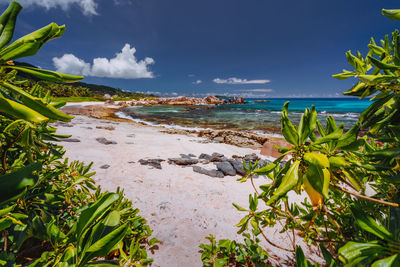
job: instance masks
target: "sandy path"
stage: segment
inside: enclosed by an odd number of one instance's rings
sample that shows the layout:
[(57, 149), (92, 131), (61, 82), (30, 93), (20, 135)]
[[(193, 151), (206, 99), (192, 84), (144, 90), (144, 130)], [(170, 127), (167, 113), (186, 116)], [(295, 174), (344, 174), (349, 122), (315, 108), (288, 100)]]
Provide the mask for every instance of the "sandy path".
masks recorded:
[[(67, 151), (66, 156), (73, 160), (88, 162), (94, 161), (93, 169), (98, 173), (94, 177), (97, 183), (107, 190), (114, 190), (119, 186), (125, 190), (126, 197), (133, 201), (135, 207), (140, 208), (140, 214), (146, 218), (153, 231), (153, 236), (162, 241), (159, 250), (153, 255), (154, 261), (153, 266), (202, 266), (198, 247), (201, 242), (205, 242), (205, 237), (212, 234), (219, 238), (238, 238), (235, 225), (240, 219), (242, 215), (231, 205), (232, 201), (247, 208), (249, 193), (253, 193), (250, 183), (241, 184), (236, 181), (236, 177), (214, 178), (193, 172), (191, 167), (181, 167), (162, 162), (162, 170), (152, 168), (138, 164), (139, 159), (179, 157), (181, 153), (187, 154), (192, 153), (198, 156), (202, 153), (208, 153), (219, 152), (228, 157), (253, 153), (259, 154), (257, 150), (218, 143), (198, 143), (203, 139), (196, 137), (160, 133), (156, 127), (145, 126), (133, 123), (108, 121), (78, 116), (68, 125), (59, 125), (57, 133), (62, 134), (69, 134), (82, 141), (77, 143), (61, 142)], [(266, 229), (267, 235), (275, 242), (283, 246), (289, 247), (289, 241), (286, 235), (277, 233), (280, 229)], [(267, 245), (272, 254), (285, 258), (289, 255), (283, 251)], [(97, 136), (118, 142), (113, 145), (104, 145), (96, 141)], [(268, 182), (263, 178), (259, 178), (255, 181), (257, 185)], [(115, 130), (98, 129), (96, 126), (108, 127), (113, 126)], [(100, 169), (103, 164), (111, 165), (108, 169)]]

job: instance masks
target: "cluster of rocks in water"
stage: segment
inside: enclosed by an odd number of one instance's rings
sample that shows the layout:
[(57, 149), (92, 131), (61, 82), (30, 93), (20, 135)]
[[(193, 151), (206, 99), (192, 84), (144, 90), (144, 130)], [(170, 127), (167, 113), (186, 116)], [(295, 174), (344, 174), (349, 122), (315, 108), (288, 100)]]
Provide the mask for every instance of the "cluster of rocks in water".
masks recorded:
[[(192, 154), (180, 154), (180, 157), (172, 158), (168, 158), (168, 163), (185, 167), (192, 167), (194, 172), (200, 173), (206, 175), (213, 177), (222, 178), (226, 176), (246, 175), (243, 165), (243, 160), (248, 167), (250, 161), (253, 165), (258, 160), (258, 166), (262, 167), (272, 162), (268, 160), (264, 160), (260, 158), (254, 153), (243, 156), (239, 156), (235, 155), (230, 158), (225, 157), (223, 154), (217, 153), (207, 154), (203, 153), (198, 157)], [(158, 169), (162, 169), (161, 162), (166, 160), (160, 159), (142, 159), (138, 162), (143, 165), (147, 165)], [(212, 163), (214, 167), (211, 169), (205, 168), (196, 164), (200, 164), (206, 165)]]
[[(230, 99), (230, 103), (225, 99), (220, 100), (220, 99), (214, 96), (209, 96), (202, 98), (196, 98), (190, 97), (181, 96), (177, 97), (167, 98), (158, 97), (160, 98), (146, 99), (126, 101), (121, 101), (116, 104), (123, 107), (130, 106), (141, 106), (164, 105), (188, 105), (186, 106), (203, 104), (206, 105), (214, 105), (232, 103), (240, 104), (244, 104), (245, 102), (244, 97), (235, 98), (234, 100)], [(105, 104), (114, 104), (114, 101), (110, 99), (105, 102)]]

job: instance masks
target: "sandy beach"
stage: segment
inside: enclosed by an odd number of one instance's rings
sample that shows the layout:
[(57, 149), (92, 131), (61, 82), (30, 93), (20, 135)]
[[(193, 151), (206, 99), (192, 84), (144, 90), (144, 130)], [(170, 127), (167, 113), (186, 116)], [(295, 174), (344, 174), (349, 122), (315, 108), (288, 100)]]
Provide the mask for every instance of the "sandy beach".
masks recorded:
[[(86, 116), (78, 115), (69, 123), (58, 124), (58, 133), (72, 135), (72, 142), (61, 142), (66, 150), (66, 156), (71, 160), (79, 160), (87, 163), (94, 162), (93, 169), (96, 173), (94, 179), (104, 190), (115, 190), (118, 186), (125, 190), (126, 197), (133, 201), (133, 205), (140, 209), (140, 214), (147, 219), (155, 238), (160, 240), (159, 250), (149, 256), (154, 258), (153, 266), (202, 266), (198, 244), (206, 242), (205, 237), (212, 233), (218, 239), (222, 238), (237, 239), (241, 237), (236, 234), (237, 230), (235, 226), (243, 215), (232, 206), (232, 202), (248, 208), (248, 195), (254, 193), (250, 183), (240, 183), (235, 180), (241, 176), (228, 176), (217, 178), (194, 172), (191, 166), (181, 166), (168, 163), (168, 158), (180, 157), (180, 154), (192, 154), (197, 157), (202, 153), (210, 154), (217, 152), (230, 159), (233, 155), (242, 156), (254, 153), (262, 159), (274, 160), (272, 157), (260, 155), (259, 150), (220, 143), (207, 142), (206, 138), (184, 135), (163, 133), (161, 127), (148, 126), (125, 120), (120, 121), (90, 118)], [(286, 233), (280, 234), (281, 227), (264, 229), (266, 234), (273, 242), (291, 249), (291, 243)], [(273, 255), (282, 259), (293, 258), (292, 254), (266, 244), (265, 248)], [(163, 159), (160, 169), (138, 163), (142, 159)], [(271, 182), (260, 176), (255, 181), (256, 186)], [(197, 165), (207, 169), (216, 168), (213, 164), (198, 163)], [(306, 248), (299, 237), (295, 242)], [(111, 144), (101, 143), (99, 138), (103, 138)]]

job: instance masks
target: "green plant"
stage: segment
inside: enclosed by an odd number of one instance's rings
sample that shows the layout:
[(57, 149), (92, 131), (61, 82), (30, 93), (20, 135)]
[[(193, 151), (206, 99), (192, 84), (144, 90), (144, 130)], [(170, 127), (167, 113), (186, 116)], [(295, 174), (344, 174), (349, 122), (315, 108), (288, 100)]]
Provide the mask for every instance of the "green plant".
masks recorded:
[(49, 90), (45, 95), (41, 86), (35, 85), (29, 90), (19, 86), (26, 82), (17, 79), (17, 71), (55, 82), (72, 82), (84, 78), (39, 69), (32, 67), (15, 65), (13, 59), (36, 54), (45, 42), (60, 37), (65, 30), (64, 26), (59, 27), (54, 23), (19, 39), (7, 46), (13, 34), (16, 18), (22, 7), (16, 2), (11, 2), (9, 7), (0, 17), (0, 157), (1, 161), (0, 176), (0, 246), (2, 250), (0, 254), (0, 266), (57, 266), (116, 265), (121, 264), (137, 266), (151, 264), (152, 260), (148, 258), (147, 250), (156, 248), (157, 239), (149, 239), (151, 232), (144, 218), (138, 215), (138, 210), (132, 208), (132, 203), (123, 197), (123, 192), (119, 190), (115, 193), (101, 192), (92, 179), (94, 173), (90, 173), (91, 164), (85, 167), (83, 163), (74, 161), (69, 163), (68, 159), (61, 160), (65, 153), (62, 147), (53, 142), (66, 137), (55, 133), (57, 128), (50, 126), (48, 122), (69, 121), (73, 118), (58, 110), (63, 103), (50, 103), (51, 95)]
[[(319, 245), (327, 263), (331, 266), (341, 263), (348, 265), (396, 266), (400, 264), (399, 222), (400, 202), (400, 108), (400, 35), (397, 30), (392, 33), (391, 41), (387, 35), (378, 45), (372, 38), (368, 46), (369, 51), (365, 57), (359, 52), (354, 56), (349, 50), (346, 54), (349, 64), (355, 69), (351, 71), (346, 70), (332, 77), (340, 79), (355, 77), (358, 81), (345, 95), (359, 96), (360, 98), (371, 97), (372, 104), (360, 114), (359, 121), (344, 133), (343, 125), (337, 125), (333, 117), (328, 117), (325, 122), (320, 122), (315, 108), (306, 109), (297, 126), (290, 121), (288, 115), (288, 102), (284, 105), (281, 118), (282, 134), (290, 147), (275, 147), (282, 155), (270, 165), (258, 168), (257, 163), (245, 166), (248, 174), (238, 180), (242, 182), (250, 180), (254, 188), (255, 194), (249, 196), (249, 209), (233, 204), (237, 209), (246, 214), (237, 225), (240, 229), (238, 233), (242, 233), (250, 229), (255, 236), (261, 235), (268, 244), (296, 254), (297, 266), (313, 266), (305, 258), (303, 252), (296, 245), (296, 231), (310, 245)], [(292, 247), (283, 247), (272, 242), (263, 232), (263, 228), (279, 225), (289, 234)], [(304, 190), (308, 196), (302, 203), (289, 204), (289, 190), (301, 194)], [(256, 188), (253, 182), (253, 175), (266, 175), (273, 182)], [(399, 18), (400, 10), (383, 10), (383, 14), (391, 18)], [(264, 205), (257, 205), (261, 200)], [(371, 193), (366, 194), (368, 188)], [(286, 155), (289, 159), (284, 161)]]

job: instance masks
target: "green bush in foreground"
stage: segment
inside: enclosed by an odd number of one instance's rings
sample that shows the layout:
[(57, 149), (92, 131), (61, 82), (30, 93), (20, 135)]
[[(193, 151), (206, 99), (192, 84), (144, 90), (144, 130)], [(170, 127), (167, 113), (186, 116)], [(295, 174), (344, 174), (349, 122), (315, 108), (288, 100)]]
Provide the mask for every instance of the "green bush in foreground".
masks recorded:
[(49, 92), (44, 96), (39, 87), (35, 86), (28, 92), (18, 86), (25, 82), (16, 80), (16, 71), (21, 71), (37, 77), (55, 82), (73, 82), (84, 78), (30, 67), (14, 65), (13, 60), (19, 58), (36, 54), (43, 44), (52, 39), (60, 37), (66, 28), (53, 23), (23, 37), (8, 45), (12, 37), (17, 16), (22, 7), (16, 2), (11, 2), (9, 7), (0, 17), (0, 207), (0, 266), (82, 266), (93, 265), (102, 266), (117, 265), (134, 266), (151, 264), (152, 259), (148, 258), (147, 249), (155, 249), (156, 239), (150, 239), (151, 231), (144, 218), (138, 215), (138, 210), (131, 207), (132, 203), (123, 197), (123, 192), (118, 189), (116, 193), (103, 192), (96, 186), (91, 178), (90, 167), (76, 161), (69, 163), (67, 159), (62, 160), (64, 153), (63, 147), (47, 141), (56, 141), (65, 137), (55, 134), (56, 129), (48, 124), (57, 121), (69, 121), (72, 117), (57, 110), (63, 103), (51, 104)]
[[(250, 230), (253, 242), (246, 241), (238, 250), (227, 250), (225, 245), (235, 241), (223, 240), (218, 243), (211, 238), (211, 245), (201, 244), (203, 264), (207, 266), (264, 266), (269, 263), (264, 249), (257, 245), (258, 237), (263, 238), (268, 244), (293, 253), (298, 266), (314, 266), (307, 261), (301, 248), (296, 246), (296, 233), (300, 234), (307, 244), (314, 246), (318, 244), (328, 266), (400, 266), (400, 94), (400, 32), (395, 29), (390, 40), (388, 36), (378, 44), (371, 38), (368, 54), (364, 58), (359, 51), (355, 56), (349, 50), (346, 54), (349, 63), (355, 70), (346, 70), (332, 77), (340, 79), (357, 78), (358, 82), (344, 94), (363, 98), (373, 96), (371, 100), (372, 104), (362, 113), (357, 123), (344, 134), (343, 125), (337, 125), (333, 117), (328, 117), (324, 125), (318, 120), (316, 108), (306, 109), (297, 127), (288, 118), (288, 101), (283, 108), (281, 122), (283, 135), (290, 147), (275, 147), (283, 155), (272, 163), (261, 168), (257, 168), (258, 164), (247, 166), (248, 174), (240, 179), (240, 182), (253, 181), (253, 175), (266, 175), (272, 182), (254, 189), (255, 193), (249, 196), (249, 208), (233, 205), (245, 215), (237, 225), (240, 234)], [(282, 231), (287, 232), (291, 247), (283, 247), (270, 241), (263, 231), (264, 227), (273, 227), (281, 223)], [(304, 191), (310, 196), (301, 203), (290, 204), (288, 194), (291, 190), (300, 193)], [(383, 10), (383, 14), (394, 19), (400, 19), (400, 10)], [(291, 156), (289, 160), (282, 161), (286, 155)], [(259, 252), (258, 256), (247, 251)], [(262, 200), (263, 205), (257, 205)], [(246, 234), (247, 240), (251, 236)], [(264, 260), (260, 263), (261, 256)]]

